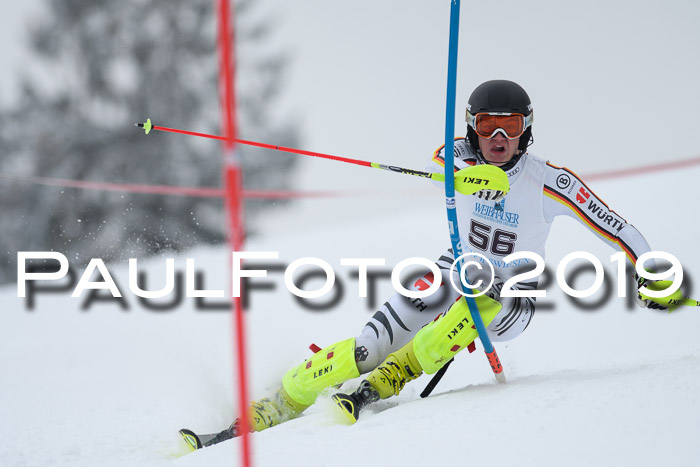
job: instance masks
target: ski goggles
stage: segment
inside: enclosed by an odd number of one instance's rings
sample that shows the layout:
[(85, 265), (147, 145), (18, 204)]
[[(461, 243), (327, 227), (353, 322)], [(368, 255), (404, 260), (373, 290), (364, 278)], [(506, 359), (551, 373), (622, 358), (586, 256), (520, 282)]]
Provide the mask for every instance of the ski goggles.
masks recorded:
[(467, 112), (467, 124), (472, 127), (479, 136), (489, 139), (493, 137), (496, 133), (501, 132), (507, 139), (515, 139), (521, 136), (528, 127), (532, 124), (533, 118), (533, 112), (527, 117), (521, 114), (501, 113), (491, 112), (493, 113), (477, 113), (475, 116)]

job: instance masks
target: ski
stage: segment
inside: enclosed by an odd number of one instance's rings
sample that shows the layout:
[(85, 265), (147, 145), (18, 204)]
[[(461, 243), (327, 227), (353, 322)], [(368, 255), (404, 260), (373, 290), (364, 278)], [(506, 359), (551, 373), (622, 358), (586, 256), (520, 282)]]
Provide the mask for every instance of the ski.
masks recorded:
[(193, 451), (199, 449), (203, 447), (201, 440), (195, 433), (188, 429), (182, 429), (178, 431), (182, 437), (187, 444)]
[(360, 411), (368, 405), (379, 400), (380, 396), (367, 380), (363, 380), (357, 390), (350, 394), (338, 393), (332, 396), (332, 400), (335, 402), (336, 406), (344, 416), (347, 422), (354, 424), (359, 418)]
[(237, 423), (234, 423), (232, 426), (218, 433), (204, 434), (199, 434), (199, 435), (188, 429), (182, 429), (178, 431), (189, 447), (194, 451), (198, 449), (205, 448), (238, 436)]
[(332, 399), (335, 403), (338, 409), (343, 415), (349, 424), (354, 424), (359, 418), (360, 405), (356, 399), (352, 394), (347, 394), (339, 393), (332, 396)]

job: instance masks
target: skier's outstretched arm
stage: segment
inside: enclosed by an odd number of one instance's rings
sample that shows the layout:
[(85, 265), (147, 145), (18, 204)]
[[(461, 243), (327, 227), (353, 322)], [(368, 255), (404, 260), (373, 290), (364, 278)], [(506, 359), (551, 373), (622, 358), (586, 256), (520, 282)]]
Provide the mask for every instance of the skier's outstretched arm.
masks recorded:
[(636, 264), (637, 258), (647, 252), (651, 251), (649, 244), (637, 229), (614, 211), (599, 197), (576, 175), (568, 169), (555, 166), (547, 162), (547, 174), (543, 190), (544, 200), (543, 205), (545, 220), (551, 222), (556, 216), (563, 215), (576, 219), (596, 236), (612, 246), (624, 252), (633, 265)]
[[(543, 191), (544, 198), (543, 203), (544, 217), (547, 222), (552, 222), (556, 216), (564, 215), (575, 219), (583, 225), (596, 236), (615, 248), (624, 252), (632, 265), (636, 265), (637, 259), (643, 254), (651, 251), (649, 244), (639, 231), (613, 210), (582, 181), (575, 173), (564, 167), (557, 167), (547, 162), (547, 173), (544, 184)], [(652, 301), (645, 300), (638, 294), (634, 297), (638, 305), (644, 307), (666, 309)], [(640, 287), (650, 285), (650, 280), (640, 279), (634, 275)], [(647, 261), (645, 268), (653, 270), (656, 266), (653, 261)]]

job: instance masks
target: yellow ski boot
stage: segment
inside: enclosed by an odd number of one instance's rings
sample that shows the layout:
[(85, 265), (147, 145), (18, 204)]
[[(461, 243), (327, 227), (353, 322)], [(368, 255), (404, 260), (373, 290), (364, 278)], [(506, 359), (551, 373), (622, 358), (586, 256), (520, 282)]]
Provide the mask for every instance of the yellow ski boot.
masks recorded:
[[(308, 407), (297, 403), (289, 397), (281, 386), (273, 396), (256, 401), (252, 401), (249, 406), (249, 414), (250, 430), (254, 432), (261, 431), (296, 417)], [(180, 429), (180, 434), (192, 450), (204, 448), (240, 436), (243, 432), (240, 419), (236, 419), (233, 424), (226, 429), (218, 433), (206, 434), (197, 434), (188, 429)]]
[(357, 390), (350, 395), (339, 393), (332, 397), (350, 423), (355, 423), (359, 417), (359, 412), (370, 403), (396, 395), (402, 390), (406, 383), (419, 377), (423, 371), (413, 351), (413, 339), (399, 350), (391, 354), (361, 382)]
[(287, 394), (284, 388), (280, 387), (278, 391), (271, 397), (262, 399), (258, 401), (252, 401), (250, 405), (250, 418), (251, 430), (257, 432), (279, 424), (296, 417), (308, 407), (297, 403)]
[[(360, 410), (370, 403), (394, 395), (398, 395), (408, 381), (415, 379), (423, 373), (432, 374), (436, 372), (460, 351), (468, 347), (479, 336), (474, 326), (467, 302), (462, 298), (453, 305), (447, 312), (418, 331), (414, 338), (396, 352), (390, 354), (378, 367), (374, 369), (355, 392), (349, 395), (343, 394), (334, 394), (333, 399), (349, 421), (353, 423), (357, 421)], [(486, 327), (490, 324), (501, 309), (501, 304), (483, 294), (475, 299)]]

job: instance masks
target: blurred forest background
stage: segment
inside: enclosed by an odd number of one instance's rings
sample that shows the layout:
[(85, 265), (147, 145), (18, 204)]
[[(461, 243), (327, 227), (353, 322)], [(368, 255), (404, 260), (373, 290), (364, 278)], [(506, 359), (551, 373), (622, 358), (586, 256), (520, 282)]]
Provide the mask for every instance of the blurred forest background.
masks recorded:
[[(107, 261), (152, 255), (165, 250), (180, 251), (199, 244), (217, 244), (227, 239), (222, 199), (121, 193), (34, 185), (11, 179), (33, 176), (116, 183), (208, 187), (221, 187), (222, 154), (219, 141), (155, 132), (147, 136), (133, 124), (151, 117), (155, 124), (210, 133), (220, 133), (220, 108), (218, 98), (218, 61), (214, 4), (211, 0), (66, 0), (44, 1), (41, 16), (32, 22), (27, 60), (32, 62), (32, 72), (19, 77), (21, 92), (12, 103), (0, 106), (0, 172), (5, 178), (0, 185), (0, 284), (16, 279), (16, 252), (26, 250), (56, 250), (66, 255), (74, 267), (98, 257)], [(293, 119), (274, 113), (288, 62), (284, 54), (266, 45), (273, 24), (256, 14), (257, 4), (252, 0), (236, 0), (235, 5), (236, 62), (239, 136), (245, 139), (266, 141), (288, 146), (298, 146), (298, 134)], [(241, 147), (245, 187), (287, 189), (297, 158), (280, 158), (255, 148)], [(277, 203), (247, 200), (248, 234), (254, 232), (255, 218)], [(272, 163), (277, 177), (266, 175)]]

